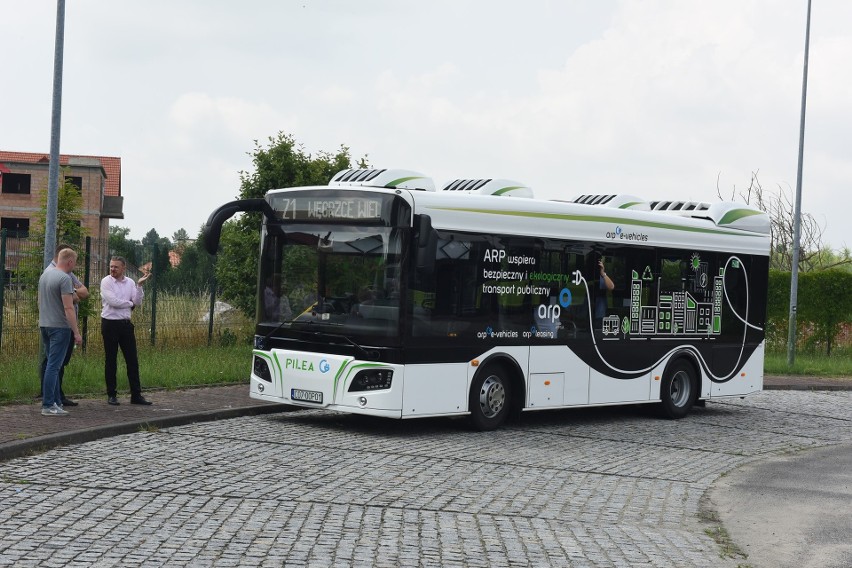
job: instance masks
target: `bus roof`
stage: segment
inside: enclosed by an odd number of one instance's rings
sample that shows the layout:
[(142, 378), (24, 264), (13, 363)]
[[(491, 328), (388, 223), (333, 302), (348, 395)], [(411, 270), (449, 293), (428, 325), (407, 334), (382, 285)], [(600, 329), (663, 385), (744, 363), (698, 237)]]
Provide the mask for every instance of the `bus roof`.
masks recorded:
[(750, 254), (769, 255), (770, 220), (767, 214), (747, 204), (724, 201), (711, 203), (680, 200), (650, 201), (629, 194), (581, 195), (569, 200), (546, 200), (534, 198), (531, 188), (521, 183), (502, 179), (462, 179), (449, 182), (438, 192), (429, 176), (408, 170), (380, 169), (349, 169), (337, 173), (327, 185), (309, 189), (382, 189), (405, 190), (417, 213), (430, 215), (433, 227), (440, 229), (596, 241), (610, 244), (683, 247), (710, 250), (739, 251)]

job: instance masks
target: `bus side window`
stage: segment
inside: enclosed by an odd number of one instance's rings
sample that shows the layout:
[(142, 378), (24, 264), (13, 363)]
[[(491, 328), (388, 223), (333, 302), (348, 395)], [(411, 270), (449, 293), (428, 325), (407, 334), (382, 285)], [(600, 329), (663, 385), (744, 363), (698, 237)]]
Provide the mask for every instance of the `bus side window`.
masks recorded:
[(434, 311), (435, 315), (452, 315), (454, 312), (455, 300), (457, 293), (457, 279), (455, 273), (455, 268), (452, 264), (442, 263), (436, 268), (436, 281)]

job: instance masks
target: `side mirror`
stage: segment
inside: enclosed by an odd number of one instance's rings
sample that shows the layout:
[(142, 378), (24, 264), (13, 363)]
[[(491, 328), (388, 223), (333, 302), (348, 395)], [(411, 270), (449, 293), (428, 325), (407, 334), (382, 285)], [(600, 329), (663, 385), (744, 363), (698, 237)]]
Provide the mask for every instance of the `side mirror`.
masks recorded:
[(416, 264), (416, 269), (422, 273), (431, 274), (434, 270), (438, 239), (437, 234), (431, 223), (431, 218), (427, 215), (416, 215), (415, 221), (417, 245)]
[(222, 225), (236, 213), (254, 211), (261, 212), (268, 218), (272, 219), (275, 215), (270, 205), (262, 198), (249, 199), (233, 201), (219, 207), (210, 215), (203, 230), (203, 241), (205, 249), (210, 255), (215, 255), (217, 251), (221, 234)]

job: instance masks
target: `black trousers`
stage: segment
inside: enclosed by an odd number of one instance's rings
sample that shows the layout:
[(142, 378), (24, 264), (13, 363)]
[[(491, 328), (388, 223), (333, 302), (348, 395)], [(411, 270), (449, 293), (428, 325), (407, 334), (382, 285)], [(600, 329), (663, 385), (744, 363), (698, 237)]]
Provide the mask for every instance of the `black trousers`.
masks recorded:
[(117, 396), (117, 355), (120, 348), (126, 364), (131, 397), (137, 397), (141, 395), (137, 349), (133, 323), (129, 320), (110, 320), (102, 318), (101, 328), (105, 352), (105, 377), (108, 396), (112, 397)]

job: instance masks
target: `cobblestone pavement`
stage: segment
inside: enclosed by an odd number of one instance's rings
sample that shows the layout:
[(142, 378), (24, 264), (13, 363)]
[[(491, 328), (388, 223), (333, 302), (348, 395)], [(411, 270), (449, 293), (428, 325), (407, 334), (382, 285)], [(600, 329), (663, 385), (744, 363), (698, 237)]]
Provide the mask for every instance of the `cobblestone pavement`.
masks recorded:
[(702, 516), (702, 497), (715, 479), (738, 466), (776, 454), (852, 441), (852, 391), (767, 391), (744, 400), (709, 403), (681, 421), (658, 420), (639, 407), (530, 413), (497, 432), (471, 433), (460, 420), (389, 421), (318, 411), (307, 411), (238, 418), (135, 433), (62, 448), (0, 463), (0, 566), (420, 566), (735, 567), (747, 561), (725, 552), (706, 532), (715, 526)]
[(120, 406), (108, 406), (105, 395), (95, 398), (77, 398), (78, 406), (68, 408), (70, 415), (59, 418), (41, 416), (41, 400), (33, 400), (26, 404), (0, 405), (0, 461), (39, 450), (72, 443), (79, 443), (136, 431), (146, 425), (159, 427), (180, 425), (195, 422), (270, 412), (280, 412), (283, 406), (250, 399), (248, 383), (210, 387), (190, 388), (182, 390), (147, 390), (145, 396), (154, 403), (150, 406), (129, 404), (128, 396), (120, 396)]

